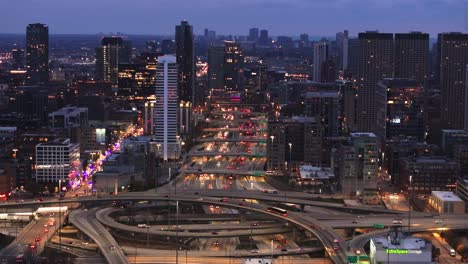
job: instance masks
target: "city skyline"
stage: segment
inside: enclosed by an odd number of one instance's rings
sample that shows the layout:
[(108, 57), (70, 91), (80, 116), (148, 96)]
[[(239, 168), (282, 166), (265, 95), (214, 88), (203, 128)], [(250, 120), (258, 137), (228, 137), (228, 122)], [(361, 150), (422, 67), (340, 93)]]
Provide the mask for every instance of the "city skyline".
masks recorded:
[[(161, 0), (157, 1), (139, 0), (130, 6), (123, 2), (112, 1), (112, 9), (109, 0), (94, 2), (87, 0), (70, 3), (53, 0), (42, 1), (41, 6), (30, 0), (9, 2), (9, 11), (4, 14), (1, 20), (4, 27), (0, 28), (0, 33), (22, 33), (26, 24), (38, 22), (48, 24), (51, 34), (71, 33), (76, 34), (94, 34), (98, 32), (123, 32), (127, 34), (173, 34), (175, 24), (184, 19), (188, 20), (194, 27), (194, 34), (202, 34), (205, 27), (214, 30), (219, 34), (247, 35), (250, 27), (269, 29), (271, 35), (298, 35), (302, 33), (318, 36), (329, 36), (336, 32), (348, 29), (352, 35), (369, 30), (378, 30), (382, 32), (399, 32), (420, 31), (429, 33), (433, 36), (439, 32), (468, 31), (467, 17), (468, 6), (464, 0), (430, 0), (426, 1), (378, 0), (362, 0), (357, 3), (347, 0), (317, 1), (295, 0), (291, 1), (279, 0), (258, 0), (252, 1), (242, 0), (234, 2), (219, 0), (185, 1), (179, 0), (173, 1)], [(80, 14), (86, 15), (86, 20), (79, 19)], [(392, 14), (384, 19), (381, 14)], [(231, 10), (227, 14), (224, 10)]]

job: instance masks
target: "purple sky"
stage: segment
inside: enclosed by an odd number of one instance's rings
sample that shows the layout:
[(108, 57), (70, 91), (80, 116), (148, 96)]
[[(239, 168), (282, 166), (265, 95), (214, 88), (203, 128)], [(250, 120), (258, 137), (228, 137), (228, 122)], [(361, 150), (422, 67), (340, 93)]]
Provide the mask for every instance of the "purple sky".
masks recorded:
[(214, 29), (218, 34), (247, 34), (249, 27), (256, 27), (268, 29), (272, 35), (297, 35), (301, 33), (328, 36), (348, 28), (352, 36), (363, 30), (379, 30), (383, 32), (404, 32), (416, 30), (432, 33), (451, 31), (468, 31), (468, 0), (1, 0), (0, 5), (2, 11), (0, 17), (0, 33), (24, 33), (27, 23), (39, 22), (48, 24), (52, 33), (74, 33), (123, 32), (129, 34), (172, 34), (176, 23), (185, 18), (193, 25), (197, 34), (202, 32), (204, 28)]

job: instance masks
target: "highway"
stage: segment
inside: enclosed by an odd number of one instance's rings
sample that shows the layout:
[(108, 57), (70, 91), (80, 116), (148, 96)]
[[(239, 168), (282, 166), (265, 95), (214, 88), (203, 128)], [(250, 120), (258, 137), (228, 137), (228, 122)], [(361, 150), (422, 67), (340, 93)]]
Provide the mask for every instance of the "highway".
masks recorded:
[(115, 240), (103, 225), (101, 225), (95, 216), (96, 212), (99, 208), (95, 208), (89, 211), (81, 210), (76, 210), (69, 214), (69, 218), (70, 222), (83, 232), (94, 241), (98, 246), (101, 252), (104, 256), (108, 263), (117, 264), (128, 263), (127, 257), (125, 256), (117, 242)]

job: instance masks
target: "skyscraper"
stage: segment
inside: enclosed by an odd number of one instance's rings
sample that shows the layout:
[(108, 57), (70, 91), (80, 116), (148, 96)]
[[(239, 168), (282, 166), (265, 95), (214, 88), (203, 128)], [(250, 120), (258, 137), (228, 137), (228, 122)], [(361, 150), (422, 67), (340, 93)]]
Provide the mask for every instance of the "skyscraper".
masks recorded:
[(164, 161), (170, 159), (176, 159), (178, 154), (177, 149), (178, 107), (178, 69), (175, 56), (171, 55), (167, 55), (158, 57), (158, 62), (156, 70), (156, 90), (155, 125), (156, 123), (155, 132), (156, 143), (161, 144), (162, 150), (162, 157)]
[(194, 51), (193, 30), (192, 26), (186, 21), (181, 21), (181, 24), (176, 26), (176, 31), (175, 35), (176, 43), (176, 52), (177, 64), (179, 68), (179, 88), (178, 97), (181, 102), (192, 102), (193, 98), (195, 64), (194, 59)]
[(442, 93), (442, 100), (441, 104), (442, 112), (442, 119), (444, 122), (444, 128), (449, 129), (463, 129), (465, 117), (464, 116), (466, 101), (464, 100), (466, 91), (465, 80), (466, 65), (468, 64), (468, 34), (456, 33), (443, 33), (438, 35), (438, 59), (440, 67), (439, 74), (440, 86)]
[(359, 44), (359, 73), (358, 86), (358, 115), (357, 126), (359, 131), (374, 132), (375, 130), (377, 108), (376, 101), (376, 91), (377, 83), (384, 78), (392, 77), (393, 71), (393, 34), (373, 32), (367, 32), (358, 34)]
[(16, 48), (12, 49), (12, 55), (13, 61), (12, 66), (14, 70), (23, 69), (24, 67), (24, 50), (19, 48)]
[(270, 43), (269, 44), (268, 30), (260, 30), (259, 43), (261, 45), (269, 45)]
[(224, 75), (223, 71), (224, 59), (225, 45), (214, 45), (209, 48), (208, 55), (208, 85), (209, 89), (219, 89), (224, 87)]
[(225, 41), (225, 49), (223, 70), (224, 76), (224, 86), (227, 91), (233, 90), (238, 92), (241, 88), (241, 70), (243, 66), (244, 59), (243, 54), (238, 43), (231, 41)]
[(321, 41), (321, 42), (314, 44), (314, 66), (313, 77), (313, 81), (318, 82), (322, 82), (321, 78), (322, 74), (322, 68), (324, 64), (327, 60), (329, 55), (329, 43), (325, 41)]
[(248, 40), (251, 41), (257, 41), (259, 37), (259, 29), (257, 28), (251, 28), (249, 31), (249, 35)]
[(407, 78), (416, 80), (421, 83), (423, 83), (428, 73), (429, 61), (429, 34), (418, 32), (413, 32), (409, 33), (399, 33), (395, 34), (395, 78)]
[(210, 47), (208, 59), (209, 63), (208, 71), (209, 85), (209, 89), (219, 89), (223, 88), (227, 91), (240, 91), (242, 83), (241, 76), (241, 70), (243, 66), (244, 57), (237, 42), (231, 41), (225, 41), (223, 45), (215, 45)]
[(31, 85), (40, 85), (47, 84), (49, 79), (49, 61), (48, 63), (49, 55), (49, 37), (48, 26), (44, 24), (37, 23), (35, 24), (28, 24), (26, 31), (26, 54), (27, 76), (27, 83)]
[(119, 66), (121, 55), (123, 51), (123, 41), (121, 37), (104, 37), (101, 42), (101, 47), (96, 48), (96, 79), (102, 81), (111, 83), (116, 86), (118, 85)]

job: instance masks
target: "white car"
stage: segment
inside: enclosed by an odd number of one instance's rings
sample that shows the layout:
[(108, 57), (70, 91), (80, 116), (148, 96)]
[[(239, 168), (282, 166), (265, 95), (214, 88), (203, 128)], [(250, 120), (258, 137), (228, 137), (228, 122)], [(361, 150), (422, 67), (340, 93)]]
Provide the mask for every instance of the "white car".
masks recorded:
[(441, 224), (444, 222), (442, 220), (438, 219), (436, 221), (435, 219), (435, 224)]

